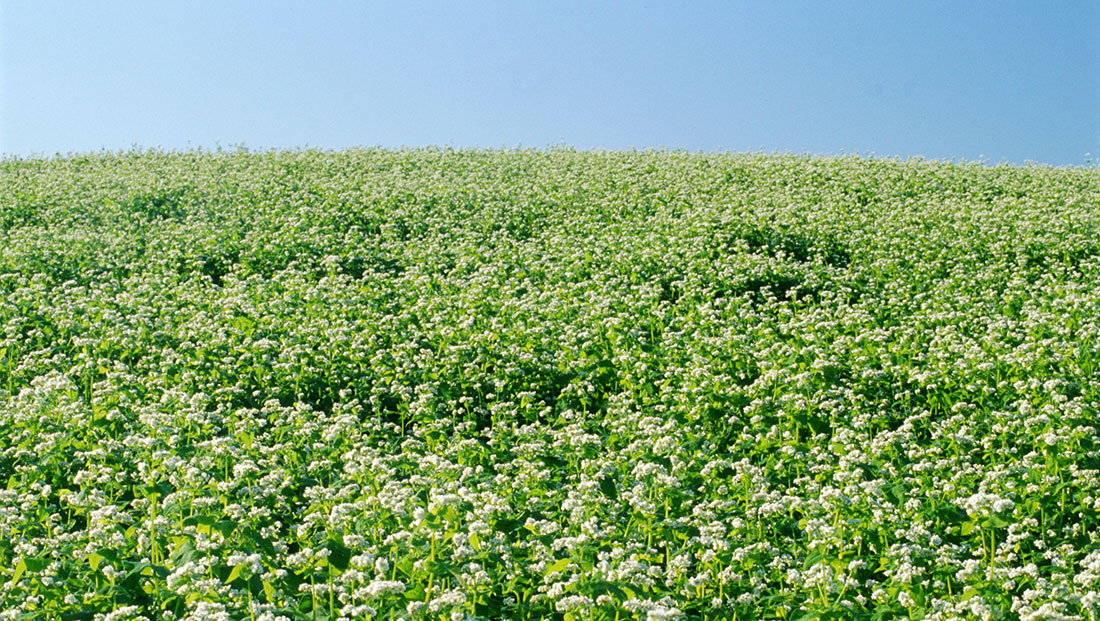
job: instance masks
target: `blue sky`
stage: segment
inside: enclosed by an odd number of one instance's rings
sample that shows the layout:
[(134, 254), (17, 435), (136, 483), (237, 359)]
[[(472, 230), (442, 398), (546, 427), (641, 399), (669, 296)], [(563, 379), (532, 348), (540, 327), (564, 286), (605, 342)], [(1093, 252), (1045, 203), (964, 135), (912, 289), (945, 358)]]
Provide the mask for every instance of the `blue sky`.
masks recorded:
[(393, 2), (95, 1), (5, 0), (0, 8), (0, 152), (22, 156), (139, 147), (174, 149), (244, 145), (250, 148), (396, 146), (636, 148), (823, 153), (1080, 165), (1100, 159), (1100, 2), (1072, 2), (844, 2), (523, 2)]

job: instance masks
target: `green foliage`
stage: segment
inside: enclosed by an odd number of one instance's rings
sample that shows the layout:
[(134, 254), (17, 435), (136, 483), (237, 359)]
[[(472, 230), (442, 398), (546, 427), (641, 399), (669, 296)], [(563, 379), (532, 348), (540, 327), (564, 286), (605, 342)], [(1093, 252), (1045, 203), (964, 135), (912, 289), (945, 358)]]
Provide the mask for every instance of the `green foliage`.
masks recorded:
[(1096, 618), (1100, 601), (1100, 374), (1100, 175), (1097, 170), (806, 157), (643, 152), (374, 150), (125, 154), (0, 161), (0, 617), (23, 619), (308, 619), (681, 619)]

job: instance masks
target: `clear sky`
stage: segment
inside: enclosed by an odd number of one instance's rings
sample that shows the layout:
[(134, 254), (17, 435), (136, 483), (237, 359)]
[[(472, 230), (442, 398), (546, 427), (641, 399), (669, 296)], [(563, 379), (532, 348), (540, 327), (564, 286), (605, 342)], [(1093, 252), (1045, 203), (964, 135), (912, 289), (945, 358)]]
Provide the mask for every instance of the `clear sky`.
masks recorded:
[(302, 1), (4, 0), (0, 6), (0, 153), (22, 155), (159, 147), (163, 149), (386, 146), (639, 148), (824, 153), (1080, 165), (1100, 160), (1100, 1), (941, 1), (709, 2), (688, 0), (635, 2), (493, 1), (444, 2)]

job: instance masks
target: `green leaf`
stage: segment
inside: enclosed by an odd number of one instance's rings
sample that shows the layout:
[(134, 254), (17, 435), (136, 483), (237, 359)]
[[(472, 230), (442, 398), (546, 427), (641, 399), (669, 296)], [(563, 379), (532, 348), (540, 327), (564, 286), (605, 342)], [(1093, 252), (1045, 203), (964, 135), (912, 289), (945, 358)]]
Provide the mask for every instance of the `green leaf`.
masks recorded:
[(567, 558), (562, 558), (564, 559), (559, 559), (547, 567), (544, 575), (548, 575), (556, 572), (560, 572), (566, 569), (570, 565), (571, 561)]
[(617, 500), (619, 495), (618, 487), (614, 481), (611, 478), (605, 477), (600, 480), (599, 485), (601, 490), (605, 496), (612, 500)]
[(262, 582), (264, 593), (268, 603), (273, 603), (275, 595), (275, 591), (273, 585), (268, 581), (264, 581)]
[(213, 523), (212, 527), (224, 537), (228, 539), (238, 526), (238, 522), (231, 520), (222, 520)]
[(963, 523), (961, 527), (961, 533), (963, 536), (967, 536), (971, 534), (974, 530), (976, 526), (976, 523), (972, 521), (968, 521)]
[(101, 554), (93, 553), (87, 556), (87, 560), (93, 571), (97, 571), (104, 558)]
[(608, 594), (620, 601), (624, 601), (629, 599), (623, 589), (615, 584), (607, 582), (598, 582), (591, 587), (591, 592), (595, 595), (599, 595)]
[(214, 526), (216, 520), (213, 516), (203, 515), (189, 517), (183, 520), (184, 526), (191, 526), (195, 527), (197, 531), (203, 534), (210, 534), (212, 526)]
[(177, 567), (196, 560), (201, 556), (201, 553), (195, 549), (194, 545), (189, 541), (184, 541), (176, 550), (172, 556), (173, 564)]
[(37, 572), (41, 571), (47, 567), (49, 563), (49, 559), (45, 559), (29, 557), (24, 559), (23, 560), (28, 571)]
[(351, 550), (340, 541), (332, 538), (328, 543), (328, 548), (330, 552), (328, 559), (331, 566), (341, 571), (346, 570), (349, 565), (351, 556)]
[(235, 566), (225, 580), (225, 584), (230, 584), (239, 577), (245, 566), (243, 563)]
[(11, 583), (13, 584), (17, 583), (24, 573), (27, 567), (25, 562), (22, 558), (15, 568), (14, 573), (11, 579)]

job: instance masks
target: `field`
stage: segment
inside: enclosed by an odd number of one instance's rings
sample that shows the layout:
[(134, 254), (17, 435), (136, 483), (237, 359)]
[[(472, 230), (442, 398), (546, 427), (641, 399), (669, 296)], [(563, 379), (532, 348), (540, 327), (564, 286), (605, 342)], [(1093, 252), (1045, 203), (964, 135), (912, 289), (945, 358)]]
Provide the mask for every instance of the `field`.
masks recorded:
[(130, 152), (0, 162), (0, 619), (559, 619), (1098, 619), (1100, 610), (1100, 170), (856, 158), (643, 152), (393, 150)]

